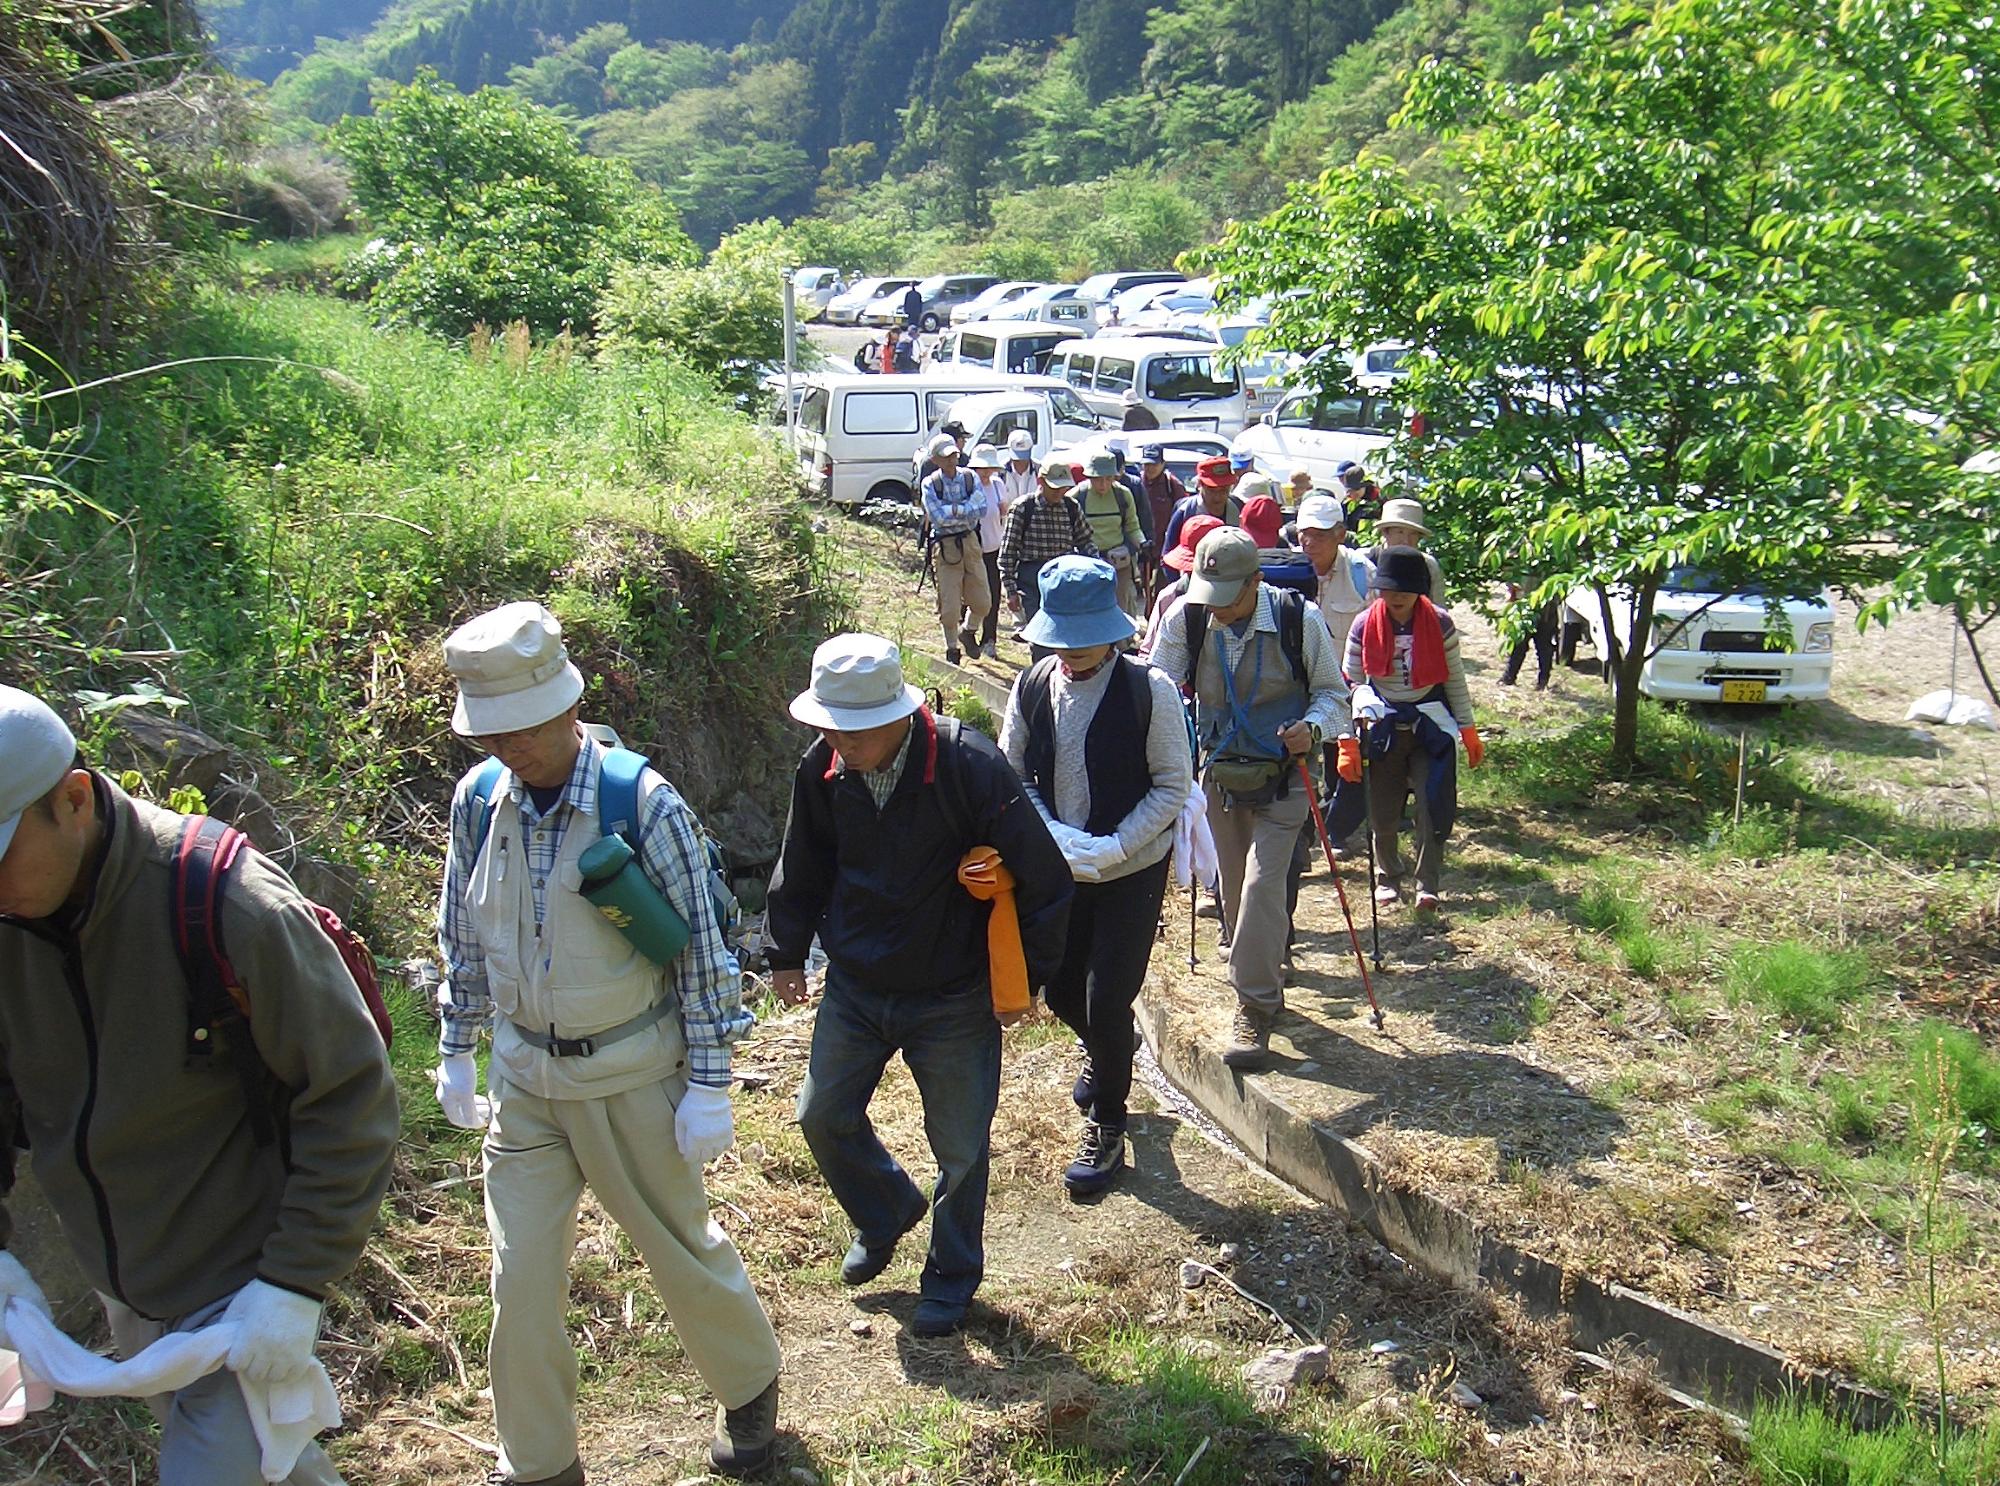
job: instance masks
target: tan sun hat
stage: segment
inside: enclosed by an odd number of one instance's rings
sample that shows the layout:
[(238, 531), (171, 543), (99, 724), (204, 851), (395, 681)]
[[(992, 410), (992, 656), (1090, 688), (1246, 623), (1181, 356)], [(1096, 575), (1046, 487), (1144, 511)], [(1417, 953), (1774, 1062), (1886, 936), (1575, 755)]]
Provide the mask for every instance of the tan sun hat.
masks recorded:
[(582, 697), (584, 678), (569, 658), (556, 617), (540, 603), (526, 601), (507, 604), (478, 616), (458, 628), (444, 642), (445, 663), (459, 686), (452, 722), (454, 732), (466, 738), (503, 734), (537, 726), (563, 714)]

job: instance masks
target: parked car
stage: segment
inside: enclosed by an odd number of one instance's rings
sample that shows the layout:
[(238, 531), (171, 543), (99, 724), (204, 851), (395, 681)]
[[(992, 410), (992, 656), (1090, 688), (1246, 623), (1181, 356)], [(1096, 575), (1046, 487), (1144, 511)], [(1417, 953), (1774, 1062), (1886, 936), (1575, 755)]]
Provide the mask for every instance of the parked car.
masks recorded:
[(1043, 374), (1056, 345), (1084, 335), (1082, 326), (1049, 324), (1038, 321), (985, 320), (944, 332), (931, 346), (928, 365), (959, 365), (1031, 375)]
[(1294, 469), (1307, 469), (1315, 484), (1336, 489), (1336, 468), (1346, 460), (1366, 463), (1369, 457), (1387, 448), (1402, 425), (1402, 410), (1383, 392), (1355, 388), (1336, 391), (1304, 389), (1283, 396), (1275, 409), (1244, 430), (1233, 442), (1232, 451), (1249, 453), (1256, 469), (1283, 481)]
[(1209, 343), (1175, 338), (1100, 336), (1064, 343), (1049, 360), (1049, 373), (1064, 377), (1092, 409), (1114, 420), (1123, 418), (1126, 392), (1136, 390), (1142, 402), (1158, 418), (1161, 429), (1217, 433), (1228, 438), (1242, 429), (1247, 417), (1247, 401), (1240, 373), (1219, 363), (1219, 347)]
[(911, 278), (866, 277), (856, 281), (830, 299), (822, 315), (828, 323), (842, 325), (860, 325), (862, 312), (880, 295), (890, 293), (900, 296), (915, 280)]
[(1045, 285), (1018, 296), (986, 316), (989, 321), (1022, 319), (1065, 324), (1079, 324), (1087, 329), (1093, 322), (1093, 307), (1079, 297), (1078, 285)]
[(844, 278), (838, 269), (822, 266), (810, 266), (794, 269), (792, 276), (795, 311), (801, 320), (810, 321), (821, 317), (830, 301), (844, 288)]
[[(942, 327), (951, 309), (977, 295), (999, 281), (993, 275), (934, 275), (915, 284), (923, 302), (917, 318), (918, 329), (926, 333), (935, 332)], [(894, 291), (881, 294), (862, 312), (861, 323), (875, 327), (905, 323), (906, 284)]]
[[(971, 449), (982, 443), (991, 443), (1006, 457), (1009, 437), (1017, 428), (1029, 431), (1037, 461), (1050, 450), (1096, 434), (1100, 421), (1065, 382), (1047, 377), (1020, 378), (1020, 386), (1002, 391), (973, 393), (958, 398), (946, 406), (938, 423), (955, 420), (964, 424), (968, 432), (966, 448)], [(912, 461), (913, 472), (921, 470), (928, 456), (928, 437), (916, 446)]]
[(970, 368), (946, 367), (892, 376), (825, 371), (808, 376), (798, 418), (798, 456), (801, 476), (819, 496), (845, 505), (869, 500), (908, 500), (914, 491), (910, 481), (912, 449), (943, 422), (952, 403), (977, 392), (1018, 392), (1029, 379)]
[(1123, 271), (1094, 274), (1077, 286), (1078, 297), (1091, 304), (1101, 318), (1103, 308), (1126, 291), (1146, 285), (1187, 283), (1185, 275), (1170, 271)]
[[(1757, 587), (1733, 590), (1695, 566), (1673, 567), (1655, 597), (1650, 644), (1658, 646), (1646, 661), (1640, 677), (1641, 693), (1663, 700), (1740, 704), (1824, 699), (1830, 695), (1835, 617), (1830, 594), (1787, 596)], [(1606, 664), (1610, 655), (1603, 609), (1594, 588), (1574, 590), (1565, 601), (1561, 654), (1566, 663), (1573, 659), (1579, 643), (1588, 642)], [(1630, 643), (1636, 603), (1631, 591), (1614, 589), (1610, 595), (1611, 626), (1621, 647)]]
[(1028, 292), (1045, 286), (1035, 281), (1002, 281), (993, 284), (970, 299), (952, 308), (947, 321), (952, 327), (980, 320)]

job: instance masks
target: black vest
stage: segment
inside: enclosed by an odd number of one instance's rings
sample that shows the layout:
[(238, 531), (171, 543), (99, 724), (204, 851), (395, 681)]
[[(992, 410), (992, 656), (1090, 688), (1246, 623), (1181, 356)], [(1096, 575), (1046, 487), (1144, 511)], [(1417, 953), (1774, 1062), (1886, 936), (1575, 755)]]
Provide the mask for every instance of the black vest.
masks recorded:
[[(1091, 798), (1090, 814), (1083, 828), (1091, 835), (1110, 836), (1153, 786), (1146, 747), (1153, 709), (1147, 666), (1126, 655), (1116, 655), (1107, 663), (1115, 668), (1086, 734), (1085, 763)], [(1051, 691), (1060, 656), (1048, 656), (1032, 665), (1018, 683), (1027, 730), (1026, 775), (1052, 816), (1055, 811), (1055, 734)]]

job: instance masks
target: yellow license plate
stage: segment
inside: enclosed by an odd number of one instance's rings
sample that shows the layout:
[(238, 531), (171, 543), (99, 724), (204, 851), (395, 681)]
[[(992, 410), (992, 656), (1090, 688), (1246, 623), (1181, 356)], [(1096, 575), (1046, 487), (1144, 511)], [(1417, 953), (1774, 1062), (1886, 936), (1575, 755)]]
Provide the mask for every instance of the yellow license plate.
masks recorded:
[(1760, 680), (1735, 680), (1721, 682), (1721, 702), (1726, 703), (1762, 703), (1766, 700), (1767, 683)]

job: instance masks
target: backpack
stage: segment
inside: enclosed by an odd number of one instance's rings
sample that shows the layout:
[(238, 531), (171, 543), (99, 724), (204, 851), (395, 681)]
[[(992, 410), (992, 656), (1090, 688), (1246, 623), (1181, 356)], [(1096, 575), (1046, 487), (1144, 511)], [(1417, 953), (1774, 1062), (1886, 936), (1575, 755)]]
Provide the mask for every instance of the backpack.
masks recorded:
[[(622, 835), (636, 856), (642, 856), (639, 833), (639, 790), (648, 761), (643, 754), (620, 747), (605, 748), (598, 784), (598, 823), (601, 836)], [(741, 907), (729, 885), (727, 862), (721, 849), (695, 819), (696, 834), (705, 850), (708, 870), (707, 890), (726, 944), (733, 952), (740, 938)], [(504, 766), (495, 758), (488, 757), (473, 778), (472, 799), (476, 814), (473, 847), (468, 867), (478, 859), (490, 831), (494, 807), (494, 795)]]
[(872, 373), (879, 370), (880, 362), (880, 344), (877, 340), (871, 339), (855, 352), (852, 364), (857, 372)]
[(908, 338), (898, 341), (894, 361), (894, 365), (899, 372), (915, 372), (920, 368), (913, 348)]
[[(1294, 590), (1273, 588), (1273, 595), (1281, 647), (1296, 681), (1302, 686), (1310, 687), (1309, 676), (1303, 655), (1305, 596)], [(1191, 694), (1205, 643), (1209, 617), (1208, 606), (1189, 603), (1183, 606), (1186, 613), (1186, 639), (1189, 655), (1188, 672), (1181, 683)]]
[[(189, 998), (188, 1058), (205, 1060), (212, 1056), (218, 1033), (230, 1038), (257, 1147), (266, 1149), (278, 1135), (271, 1085), (276, 1081), (259, 1054), (249, 1030), (251, 1005), (227, 953), (222, 931), (221, 902), (231, 871), (249, 841), (243, 833), (210, 816), (190, 816), (185, 820), (172, 864), (171, 925), (175, 949)], [(340, 956), (386, 1048), (391, 1044), (394, 1029), (383, 999), (372, 954), (333, 911), (307, 899), (307, 907)]]

